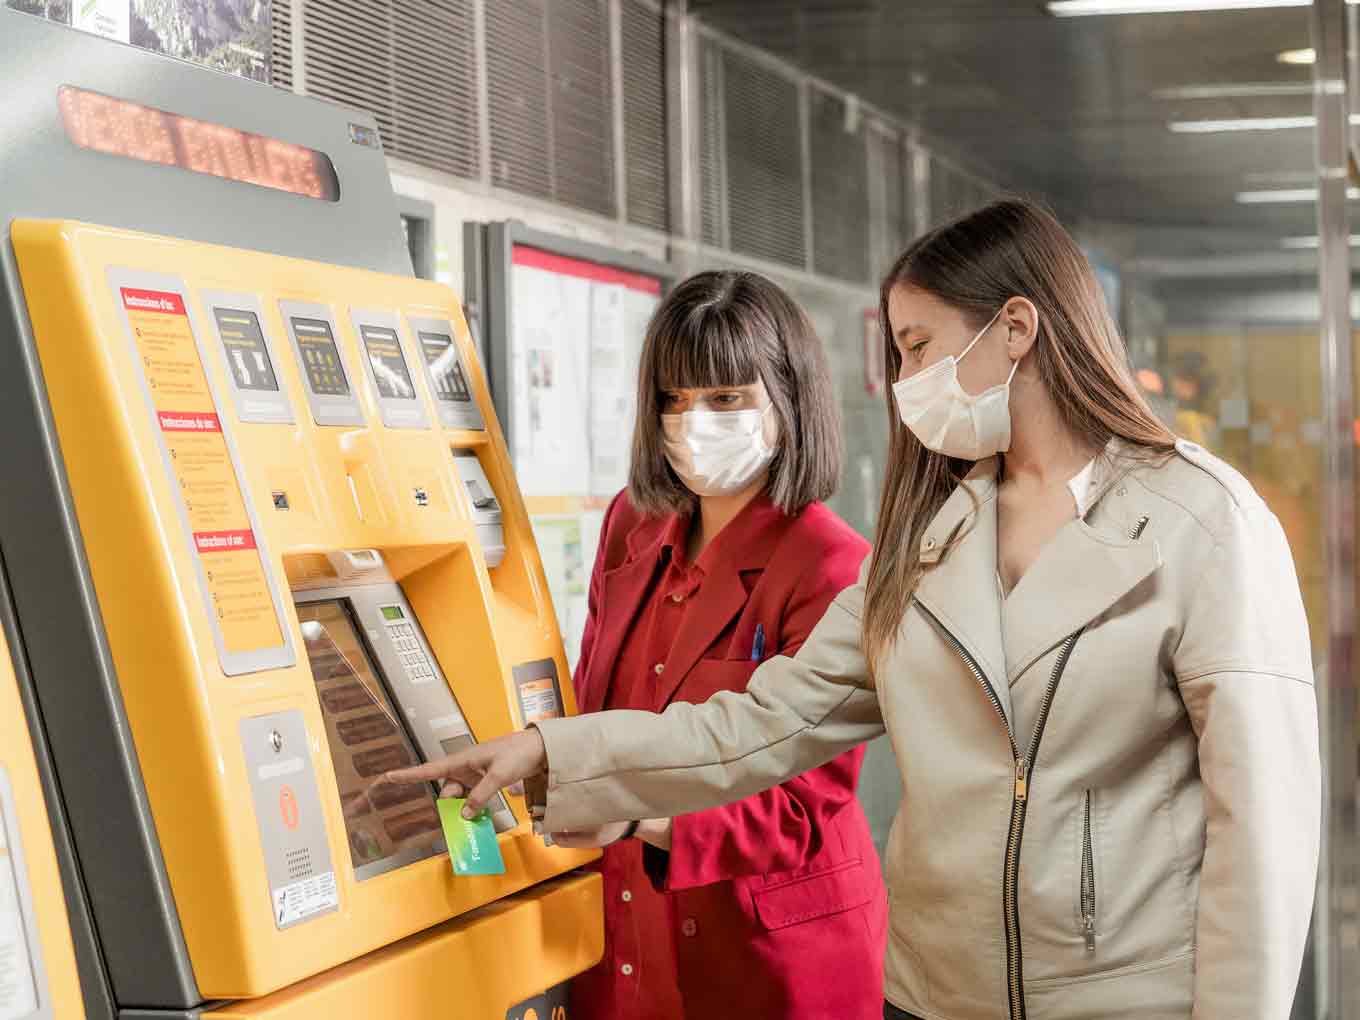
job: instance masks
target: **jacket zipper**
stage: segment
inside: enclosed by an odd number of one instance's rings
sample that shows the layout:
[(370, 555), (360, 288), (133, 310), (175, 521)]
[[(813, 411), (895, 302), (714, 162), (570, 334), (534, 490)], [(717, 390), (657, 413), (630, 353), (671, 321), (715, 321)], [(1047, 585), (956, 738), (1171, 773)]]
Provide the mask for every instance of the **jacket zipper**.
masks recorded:
[[(913, 600), (956, 652), (981, 686), (1005, 728), (1015, 765), (1013, 797), (1003, 876), (1003, 909), (1006, 933), (1009, 1020), (1026, 1020), (1018, 897), (1019, 867), (1029, 790), (1041, 741), (1058, 688), (1076, 644), (1084, 631), (1084, 626), (1064, 640), (1055, 661), (1025, 756), (1020, 755), (1013, 731), (996, 691), (974, 658), (930, 610), (918, 601)], [(1139, 540), (1150, 518), (1143, 514), (1130, 531), (1129, 540)]]
[(1082, 921), (1087, 954), (1093, 954), (1096, 949), (1096, 891), (1094, 871), (1092, 826), (1092, 790), (1085, 790), (1082, 856), (1082, 868), (1080, 898)]
[(1012, 805), (1003, 873), (1003, 907), (1007, 952), (1007, 981), (1010, 1020), (1025, 1020), (1021, 935), (1018, 905), (1018, 889), (1021, 846), (1034, 765), (1048, 716), (1073, 649), (1082, 632), (1078, 631), (1065, 640), (1054, 665), (1027, 750), (1024, 755), (1020, 753), (1009, 721), (994, 688), (974, 658), (942, 623), (920, 602), (918, 606), (931, 621), (978, 681), (1005, 728), (1015, 767)]

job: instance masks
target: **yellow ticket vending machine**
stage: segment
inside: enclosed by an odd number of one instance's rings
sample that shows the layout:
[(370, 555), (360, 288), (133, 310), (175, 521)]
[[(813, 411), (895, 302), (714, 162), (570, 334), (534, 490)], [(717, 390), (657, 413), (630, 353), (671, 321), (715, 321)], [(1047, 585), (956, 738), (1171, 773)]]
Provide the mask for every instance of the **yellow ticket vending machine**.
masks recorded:
[(575, 708), (557, 623), (482, 368), (452, 291), (411, 277), (372, 121), (0, 11), (0, 68), (13, 44), (32, 111), (24, 137), (0, 146), (4, 193), (6, 317), (0, 320), (0, 410), (7, 430), (0, 535), (14, 589), (15, 614), (80, 873), (75, 903), (91, 920), (76, 955), (100, 961), (98, 981), (81, 976), (87, 1014), (101, 984), (110, 1014), (121, 1018), (224, 1017), (274, 1019), (565, 1017), (556, 989), (602, 955), (599, 877), (575, 870), (595, 855), (548, 847), (532, 833), (521, 799), (502, 795), (493, 813), (505, 874), (454, 876), (430, 786), (374, 784), (383, 773)]

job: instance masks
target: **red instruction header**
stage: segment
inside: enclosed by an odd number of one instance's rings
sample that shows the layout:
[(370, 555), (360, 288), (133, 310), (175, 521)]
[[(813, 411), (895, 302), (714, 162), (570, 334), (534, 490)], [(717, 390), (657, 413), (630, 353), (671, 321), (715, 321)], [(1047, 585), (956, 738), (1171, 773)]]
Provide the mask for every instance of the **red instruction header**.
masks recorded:
[(255, 537), (251, 529), (205, 532), (194, 532), (195, 547), (199, 553), (230, 552), (256, 549)]
[(544, 250), (523, 245), (514, 245), (512, 259), (513, 265), (541, 269), (558, 274), (577, 277), (600, 283), (617, 284), (633, 290), (657, 296), (661, 295), (661, 280), (655, 277), (614, 268), (600, 263), (558, 255)]
[(151, 291), (125, 287), (120, 289), (125, 308), (130, 311), (154, 312), (178, 315), (187, 315), (181, 295), (171, 292)]
[(221, 432), (221, 425), (218, 416), (212, 413), (159, 411), (157, 414), (160, 427), (164, 432), (177, 432), (200, 433)]

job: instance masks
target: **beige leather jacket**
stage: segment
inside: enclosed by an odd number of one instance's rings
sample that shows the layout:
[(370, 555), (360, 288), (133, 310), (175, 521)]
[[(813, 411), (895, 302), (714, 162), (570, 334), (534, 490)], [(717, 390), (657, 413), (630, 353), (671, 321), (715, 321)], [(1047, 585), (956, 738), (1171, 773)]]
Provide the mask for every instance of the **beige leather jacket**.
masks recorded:
[[(545, 825), (552, 830), (681, 813), (739, 799), (791, 777), (887, 730), (900, 765), (904, 792), (885, 860), (892, 909), (884, 994), (895, 1005), (921, 1017), (960, 1020), (1193, 1017), (1202, 1020), (1286, 1020), (1295, 988), (1315, 889), (1321, 801), (1316, 711), (1308, 631), (1290, 552), (1277, 521), (1243, 477), (1195, 445), (1181, 443), (1176, 456), (1132, 462), (1116, 447), (1088, 515), (1063, 527), (1004, 602), (996, 584), (995, 462), (983, 463), (945, 504), (925, 536), (928, 571), (874, 691), (860, 649), (861, 585), (841, 594), (795, 658), (774, 658), (757, 671), (746, 693), (721, 693), (702, 705), (676, 704), (663, 714), (612, 712), (540, 724), (551, 768)], [(938, 554), (960, 525), (970, 530), (947, 555)]]

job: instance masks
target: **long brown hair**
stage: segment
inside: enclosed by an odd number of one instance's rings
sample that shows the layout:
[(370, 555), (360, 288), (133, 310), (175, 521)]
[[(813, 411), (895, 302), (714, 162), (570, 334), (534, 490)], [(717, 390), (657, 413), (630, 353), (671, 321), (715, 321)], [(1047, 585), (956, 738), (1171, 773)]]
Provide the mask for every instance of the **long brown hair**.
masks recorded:
[[(1100, 449), (1116, 436), (1149, 455), (1170, 451), (1175, 439), (1138, 391), (1121, 336), (1109, 313), (1094, 273), (1077, 244), (1051, 213), (1032, 201), (1005, 198), (939, 227), (917, 240), (898, 260), (881, 284), (880, 313), (887, 377), (895, 381), (901, 370), (901, 355), (894, 341), (888, 313), (889, 293), (903, 283), (930, 294), (959, 310), (974, 329), (980, 329), (1009, 299), (1019, 296), (1030, 300), (1039, 312), (1039, 331), (1032, 351), (1039, 373), (1068, 429)], [(872, 561), (867, 580), (863, 634), (864, 651), (872, 675), (891, 647), (923, 571), (919, 553), (922, 535), (972, 464), (928, 451), (900, 420), (891, 389), (887, 390), (890, 448)]]

